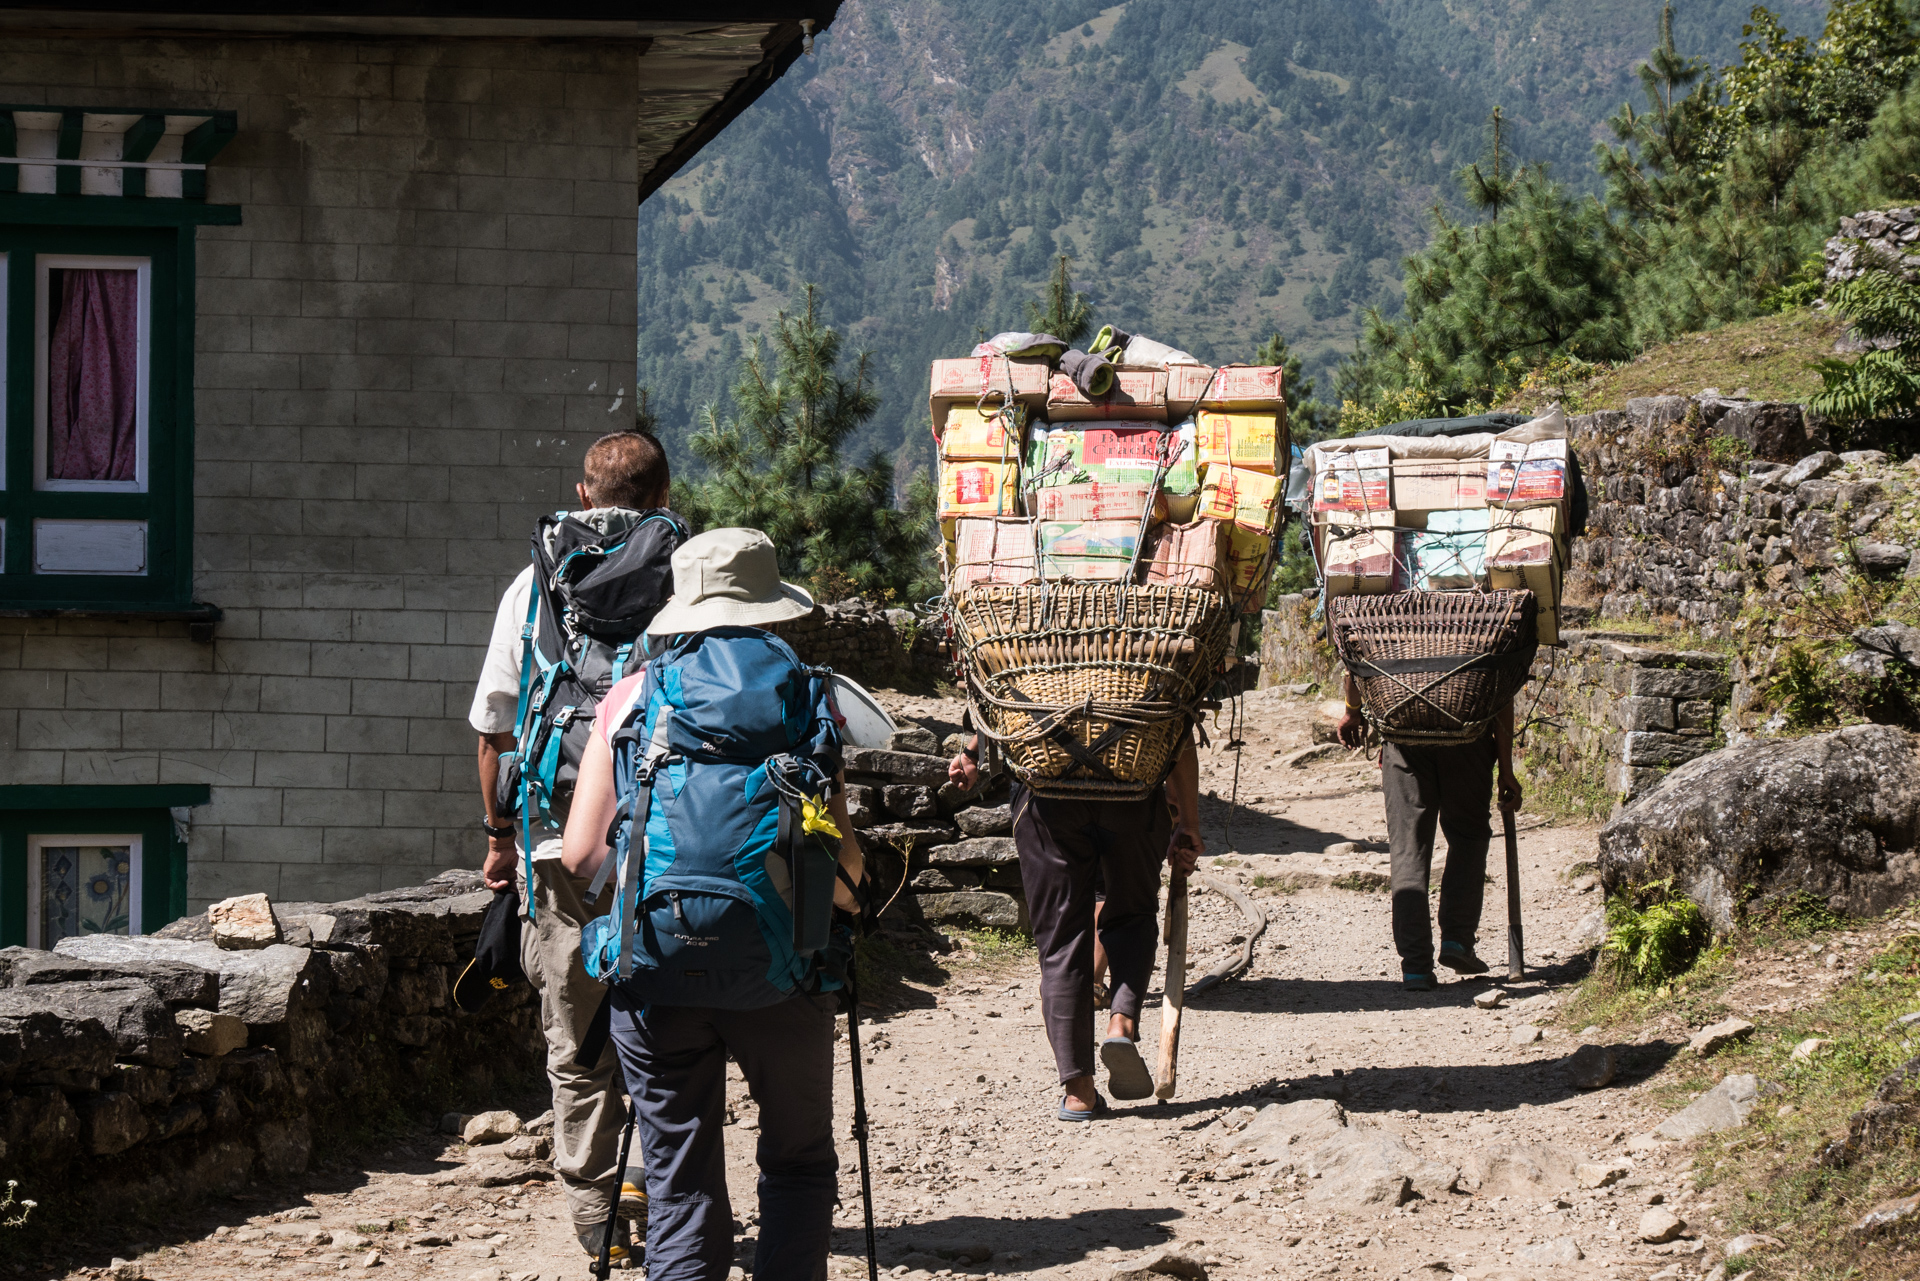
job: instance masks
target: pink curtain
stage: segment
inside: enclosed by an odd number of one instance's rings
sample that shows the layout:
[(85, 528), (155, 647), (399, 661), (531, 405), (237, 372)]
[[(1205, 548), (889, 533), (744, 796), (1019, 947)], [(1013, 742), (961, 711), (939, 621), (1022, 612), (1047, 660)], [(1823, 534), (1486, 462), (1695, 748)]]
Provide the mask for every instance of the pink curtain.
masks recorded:
[(82, 481), (120, 481), (136, 479), (137, 448), (138, 275), (133, 269), (64, 269), (50, 274), (59, 305), (49, 344), (48, 479)]

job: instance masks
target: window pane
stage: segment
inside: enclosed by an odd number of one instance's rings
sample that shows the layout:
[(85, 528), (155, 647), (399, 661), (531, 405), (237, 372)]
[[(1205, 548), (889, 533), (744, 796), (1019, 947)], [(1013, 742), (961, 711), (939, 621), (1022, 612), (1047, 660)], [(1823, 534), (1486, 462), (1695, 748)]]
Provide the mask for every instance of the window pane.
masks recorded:
[(130, 934), (132, 850), (131, 845), (41, 845), (38, 851), (41, 861), (41, 948), (50, 949), (62, 938), (86, 934)]
[(133, 481), (138, 475), (139, 273), (133, 269), (55, 268), (48, 271), (47, 479), (73, 481)]

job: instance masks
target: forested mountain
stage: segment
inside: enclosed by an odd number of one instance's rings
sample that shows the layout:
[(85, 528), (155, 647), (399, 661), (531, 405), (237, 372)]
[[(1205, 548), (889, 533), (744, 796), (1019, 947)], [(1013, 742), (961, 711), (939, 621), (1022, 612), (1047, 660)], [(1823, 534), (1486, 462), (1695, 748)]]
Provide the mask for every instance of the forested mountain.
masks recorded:
[[(1452, 172), (1488, 153), (1492, 108), (1501, 106), (1507, 159), (1545, 163), (1574, 187), (1597, 190), (1591, 156), (1606, 117), (1640, 92), (1634, 71), (1656, 39), (1659, 0), (1134, 0), (1105, 8), (1096, 0), (850, 0), (818, 48), (640, 212), (639, 360), (651, 407), (682, 466), (701, 406), (725, 404), (742, 350), (808, 282), (819, 285), (824, 319), (846, 331), (849, 349), (869, 351), (882, 406), (857, 443), (899, 455), (901, 479), (931, 457), (925, 423), (926, 364), (934, 355), (963, 354), (981, 334), (1019, 325), (1059, 251), (1073, 255), (1075, 281), (1094, 299), (1096, 319), (1182, 344), (1205, 360), (1245, 359), (1268, 332), (1281, 331), (1321, 381), (1354, 346), (1365, 306), (1398, 311), (1402, 257), (1427, 243), (1431, 207), (1458, 203)], [(1679, 0), (1675, 42), (1717, 63), (1733, 58), (1747, 6), (1740, 0)], [(1796, 31), (1818, 31), (1825, 4), (1793, 1), (1775, 7)]]

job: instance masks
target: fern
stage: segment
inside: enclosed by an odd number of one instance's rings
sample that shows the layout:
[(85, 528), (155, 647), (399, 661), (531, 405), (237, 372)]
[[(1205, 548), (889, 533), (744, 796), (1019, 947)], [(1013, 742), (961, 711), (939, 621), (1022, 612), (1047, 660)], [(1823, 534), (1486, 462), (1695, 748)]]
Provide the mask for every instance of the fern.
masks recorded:
[(1617, 979), (1637, 987), (1655, 987), (1687, 971), (1711, 940), (1711, 931), (1701, 909), (1686, 897), (1672, 894), (1672, 877), (1640, 889), (1638, 897), (1652, 900), (1646, 908), (1635, 907), (1635, 894), (1625, 892), (1610, 899), (1606, 907), (1608, 932), (1601, 959)]
[[(1823, 390), (1810, 401), (1812, 408), (1846, 425), (1878, 419), (1911, 419), (1920, 408), (1920, 306), (1920, 287), (1883, 262), (1868, 260), (1859, 276), (1836, 284), (1827, 293), (1828, 302), (1849, 321), (1854, 337), (1876, 346), (1851, 363), (1832, 359), (1814, 363), (1823, 380)], [(1862, 243), (1859, 252), (1864, 260), (1872, 251)]]

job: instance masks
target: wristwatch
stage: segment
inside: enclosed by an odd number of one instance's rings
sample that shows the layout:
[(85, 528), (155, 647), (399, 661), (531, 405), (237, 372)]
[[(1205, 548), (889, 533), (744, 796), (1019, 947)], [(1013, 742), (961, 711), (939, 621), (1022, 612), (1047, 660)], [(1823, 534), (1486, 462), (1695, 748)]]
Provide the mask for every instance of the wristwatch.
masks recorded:
[(483, 813), (480, 824), (486, 834), (492, 838), (506, 838), (514, 836), (516, 832), (516, 828), (511, 822), (498, 826), (491, 824)]

